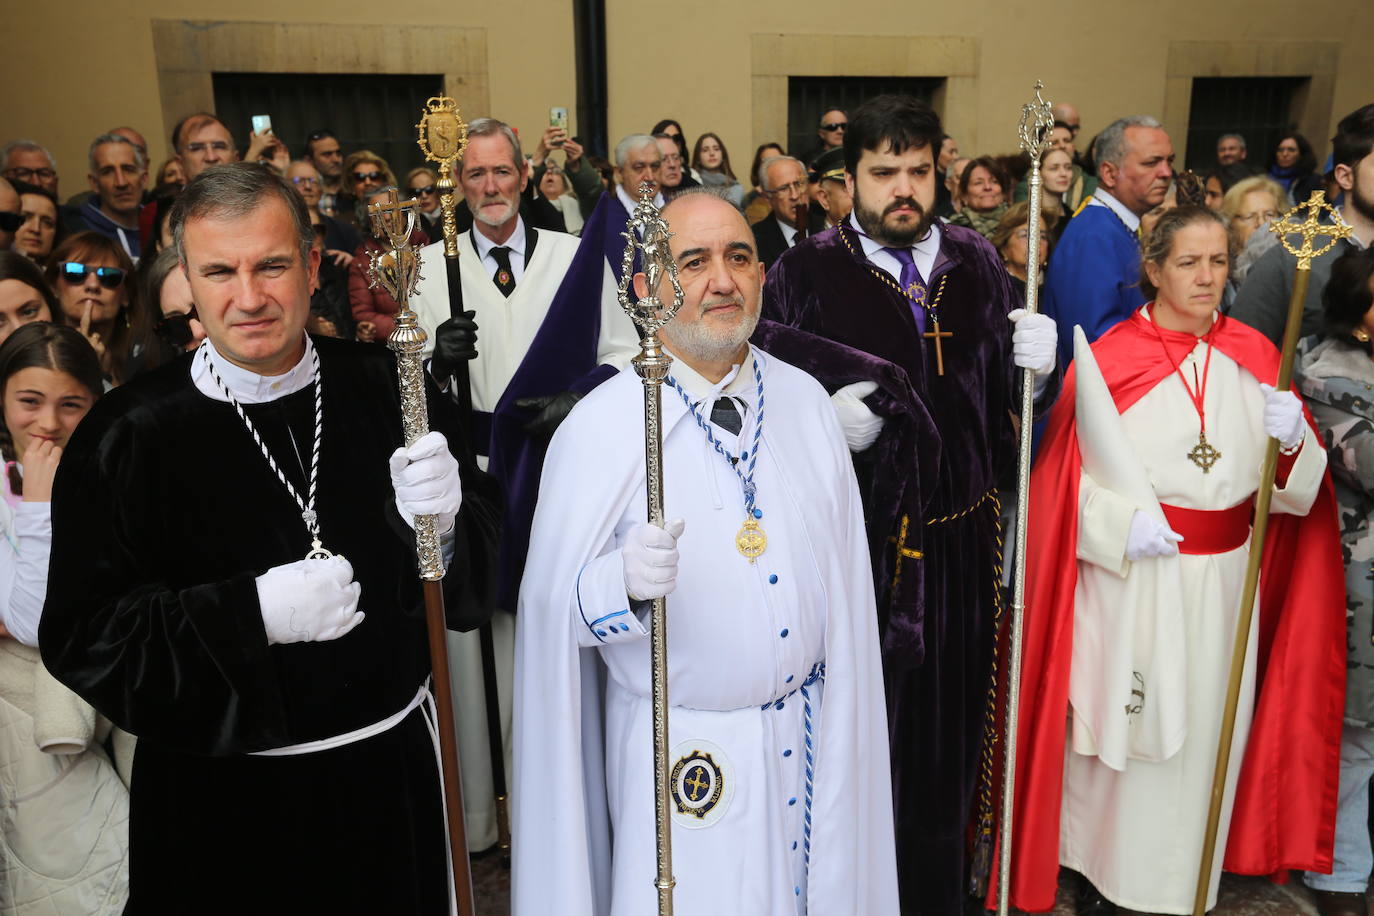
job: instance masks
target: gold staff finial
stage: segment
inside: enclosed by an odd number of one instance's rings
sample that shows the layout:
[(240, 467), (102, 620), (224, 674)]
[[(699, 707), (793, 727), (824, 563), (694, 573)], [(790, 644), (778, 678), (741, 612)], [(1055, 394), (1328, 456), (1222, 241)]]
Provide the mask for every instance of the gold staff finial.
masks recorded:
[(373, 234), (390, 246), (389, 250), (373, 251), (368, 269), (369, 285), (374, 288), (380, 286), (398, 303), (402, 311), (409, 310), (409, 297), (414, 294), (421, 277), (419, 271), (420, 261), (409, 241), (415, 223), (418, 206), (418, 200), (400, 201), (395, 188), (387, 191), (387, 200), (367, 206)]
[(1051, 104), (1042, 98), (1041, 92), (1045, 86), (1042, 81), (1037, 80), (1035, 87), (1035, 100), (1022, 106), (1022, 115), (1018, 131), (1020, 148), (1030, 156), (1033, 162), (1038, 162), (1039, 158), (1049, 146), (1051, 130), (1054, 122)]
[(449, 96), (430, 97), (418, 125), (418, 144), (426, 159), (438, 165), (439, 178), (436, 185), (441, 207), (446, 259), (458, 257), (454, 191), (455, 185), (453, 172), (457, 163), (463, 156), (468, 144), (468, 125), (460, 115), (456, 101)]
[[(1305, 271), (1310, 270), (1311, 260), (1331, 250), (1340, 240), (1352, 236), (1352, 227), (1345, 223), (1339, 212), (1326, 202), (1324, 191), (1318, 190), (1304, 203), (1297, 205), (1271, 224), (1269, 230), (1277, 235), (1284, 248), (1298, 260), (1297, 269)], [(1329, 240), (1319, 247), (1314, 247), (1313, 240), (1325, 236)], [(1289, 239), (1290, 234), (1301, 236), (1301, 245), (1294, 245)], [(1331, 222), (1322, 221), (1323, 212), (1331, 214)], [(1306, 209), (1306, 218), (1298, 219), (1298, 214)]]

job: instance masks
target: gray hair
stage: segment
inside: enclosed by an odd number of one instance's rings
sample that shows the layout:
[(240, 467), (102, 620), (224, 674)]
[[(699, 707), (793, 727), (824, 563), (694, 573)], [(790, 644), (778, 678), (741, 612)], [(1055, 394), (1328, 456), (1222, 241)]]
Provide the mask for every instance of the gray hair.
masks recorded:
[(652, 145), (657, 151), (657, 143), (654, 137), (648, 134), (634, 133), (623, 138), (616, 146), (614, 150), (614, 160), (617, 168), (622, 168), (626, 165), (630, 152)]
[(96, 152), (99, 147), (110, 144), (125, 144), (133, 149), (136, 167), (141, 171), (145, 169), (147, 165), (146, 157), (144, 153), (139, 147), (126, 137), (113, 133), (104, 133), (93, 140), (89, 148), (88, 158), (90, 173), (94, 175), (97, 171)]
[(43, 153), (48, 160), (50, 167), (56, 170), (57, 164), (55, 159), (48, 149), (35, 141), (27, 139), (18, 139), (8, 142), (0, 151), (0, 163), (7, 167), (10, 154), (17, 151), (37, 151)]
[(807, 170), (805, 166), (800, 160), (795, 157), (784, 155), (769, 157), (760, 163), (759, 174), (763, 181), (764, 190), (770, 192), (776, 190), (771, 184), (770, 179), (770, 172), (773, 165), (780, 162), (792, 162), (797, 164), (805, 174)]
[(508, 124), (493, 118), (476, 118), (468, 124), (467, 136), (469, 140), (474, 137), (500, 135), (505, 137), (512, 147), (513, 163), (518, 173), (523, 171), (525, 161), (518, 136)]
[(1229, 139), (1233, 139), (1237, 141), (1243, 151), (1247, 150), (1247, 144), (1244, 136), (1238, 133), (1225, 133), (1220, 136), (1217, 141), (1217, 144), (1220, 145), (1222, 141)]
[(237, 219), (257, 211), (269, 197), (275, 196), (283, 202), (291, 215), (303, 263), (307, 261), (314, 241), (314, 231), (303, 200), (287, 182), (264, 166), (257, 163), (238, 162), (213, 166), (205, 170), (188, 184), (178, 197), (169, 216), (177, 258), (183, 265), (187, 261), (184, 243), (185, 225), (193, 220), (206, 219)]
[(1119, 167), (1124, 160), (1128, 152), (1125, 136), (1127, 129), (1133, 127), (1156, 129), (1162, 129), (1162, 124), (1156, 119), (1147, 115), (1135, 115), (1114, 121), (1098, 135), (1093, 146), (1093, 160), (1099, 166), (1107, 161)]

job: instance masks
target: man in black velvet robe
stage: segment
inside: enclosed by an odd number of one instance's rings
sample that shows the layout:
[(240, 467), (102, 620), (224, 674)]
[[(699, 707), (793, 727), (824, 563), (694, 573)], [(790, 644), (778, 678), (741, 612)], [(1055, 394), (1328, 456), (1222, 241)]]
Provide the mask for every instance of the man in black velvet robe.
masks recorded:
[(901, 395), (921, 401), (934, 426), (913, 437), (907, 421), (900, 444), (890, 441), (898, 424), (890, 422), (871, 448), (845, 425), (865, 487), (870, 542), (884, 552), (876, 561), (891, 738), (899, 872), (904, 913), (961, 914), (966, 884), (967, 833), (982, 755), (1001, 593), (998, 483), (1016, 463), (1016, 444), (1011, 418), (1019, 406), (1019, 365), (1036, 369), (1046, 394), (1054, 372), (1054, 326), (1043, 315), (1018, 319), (1015, 336), (1007, 315), (1021, 304), (991, 245), (971, 231), (933, 222), (936, 177), (933, 160), (942, 135), (938, 118), (926, 105), (904, 96), (881, 96), (854, 112), (845, 141), (846, 167), (855, 210), (849, 219), (785, 252), (766, 278), (764, 316), (825, 339), (826, 347), (786, 346), (786, 338), (769, 342), (775, 353), (811, 372), (831, 390), (857, 380), (830, 351), (835, 344), (869, 356), (880, 389), (863, 402), (880, 416)]
[[(448, 913), (445, 834), (434, 746), (415, 700), (430, 672), (413, 534), (402, 513), (437, 514), (450, 562), (443, 584), (451, 627), (471, 629), (490, 606), (496, 512), (483, 474), (439, 448), (430, 462), (450, 494), (432, 509), (413, 499), (404, 475), (422, 463), (403, 443), (394, 359), (385, 348), (307, 336), (302, 332), (319, 255), (308, 248), (310, 221), (290, 187), (255, 164), (211, 168), (185, 189), (172, 225), (208, 339), (204, 348), (112, 392), (84, 421), (64, 457), (54, 493), (51, 576), (40, 634), (44, 661), (57, 677), (138, 739), (130, 821), (131, 897), (126, 913)], [(317, 494), (318, 540), (352, 566), (341, 618), (313, 615), (315, 564), (345, 565), (331, 560), (304, 560), (313, 540), (295, 495), (307, 498), (315, 434), (321, 435)], [(462, 431), (436, 391), (430, 397), (432, 428), (453, 441)], [(234, 396), (263, 439), (257, 443), (225, 392)], [(295, 494), (271, 470), (262, 451), (272, 454)], [(322, 392), (322, 421), (316, 421), (316, 387)]]

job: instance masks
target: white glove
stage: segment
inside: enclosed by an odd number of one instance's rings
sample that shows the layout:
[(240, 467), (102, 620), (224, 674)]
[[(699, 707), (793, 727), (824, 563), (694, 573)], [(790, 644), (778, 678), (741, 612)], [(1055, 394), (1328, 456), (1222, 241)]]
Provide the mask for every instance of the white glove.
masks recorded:
[(627, 595), (634, 600), (647, 600), (666, 596), (675, 589), (679, 558), (677, 542), (685, 527), (685, 521), (679, 518), (668, 521), (664, 528), (646, 524), (638, 524), (629, 531), (621, 551)]
[(873, 444), (883, 428), (884, 419), (874, 413), (861, 399), (877, 390), (877, 382), (865, 381), (852, 384), (839, 389), (831, 398), (850, 450), (857, 453), (865, 450)]
[(1012, 311), (1007, 316), (1015, 325), (1012, 338), (1014, 363), (1019, 367), (1032, 370), (1036, 376), (1047, 376), (1054, 370), (1057, 358), (1057, 328), (1054, 320), (1043, 313), (1030, 314), (1023, 307)]
[(353, 579), (352, 565), (340, 555), (324, 559), (307, 559), (271, 568), (256, 579), (259, 604), (269, 645), (332, 640), (343, 636), (363, 621), (365, 614), (357, 609), (361, 588)]
[(415, 516), (436, 515), (436, 532), (444, 535), (452, 529), (462, 502), (462, 490), (458, 463), (449, 450), (444, 435), (432, 430), (407, 448), (397, 448), (388, 461), (398, 510), (413, 529)]
[(1147, 558), (1174, 556), (1178, 554), (1177, 543), (1183, 540), (1182, 536), (1172, 530), (1165, 524), (1158, 522), (1137, 509), (1132, 516), (1125, 552), (1126, 559), (1132, 562)]
[(1276, 440), (1286, 449), (1291, 449), (1302, 442), (1306, 431), (1306, 424), (1300, 399), (1292, 391), (1277, 391), (1270, 385), (1261, 383), (1260, 388), (1266, 397), (1263, 418), (1265, 433)]

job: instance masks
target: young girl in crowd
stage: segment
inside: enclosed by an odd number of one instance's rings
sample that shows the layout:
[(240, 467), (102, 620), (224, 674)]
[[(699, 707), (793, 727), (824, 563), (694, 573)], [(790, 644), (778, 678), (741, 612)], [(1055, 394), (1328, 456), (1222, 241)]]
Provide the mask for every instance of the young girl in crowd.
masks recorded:
[(40, 268), (31, 260), (14, 251), (0, 251), (0, 344), (20, 326), (36, 321), (59, 322), (61, 313), (57, 299), (45, 280)]
[[(0, 721), (0, 795), (8, 804), (0, 829), (0, 867), (6, 876), (7, 901), (45, 900), (54, 912), (112, 915), (121, 912), (127, 899), (128, 789), (103, 749), (112, 725), (50, 676), (38, 656), (37, 633), (46, 593), (51, 537), (50, 502), (55, 474), (70, 435), (103, 391), (101, 364), (94, 350), (76, 329), (36, 321), (17, 329), (0, 348), (0, 403), (3, 407), (0, 441), (5, 473), (0, 476)], [(132, 749), (128, 736), (118, 732), (120, 750)]]

